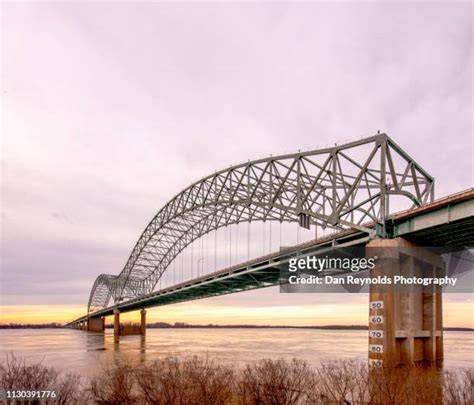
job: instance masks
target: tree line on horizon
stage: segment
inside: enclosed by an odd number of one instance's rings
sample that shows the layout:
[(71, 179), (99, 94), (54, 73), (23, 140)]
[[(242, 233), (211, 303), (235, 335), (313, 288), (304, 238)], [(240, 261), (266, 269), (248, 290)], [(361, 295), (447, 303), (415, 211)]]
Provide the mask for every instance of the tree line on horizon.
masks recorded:
[[(147, 323), (147, 328), (158, 329), (175, 329), (198, 328), (207, 328), (211, 329), (215, 328), (230, 329), (246, 328), (250, 329), (263, 328), (270, 328), (309, 329), (334, 330), (368, 330), (368, 325), (327, 325), (303, 326), (281, 325), (253, 325), (249, 324), (233, 325), (206, 324), (202, 325), (198, 324), (190, 324), (183, 322), (168, 323), (166, 322), (155, 322), (153, 323)], [(10, 323), (0, 324), (0, 329), (35, 329), (58, 328), (66, 328), (66, 325), (56, 322), (39, 324), (29, 323)], [(474, 331), (474, 328), (462, 327), (444, 327), (443, 331)], [(106, 328), (113, 328), (113, 322), (105, 325)]]

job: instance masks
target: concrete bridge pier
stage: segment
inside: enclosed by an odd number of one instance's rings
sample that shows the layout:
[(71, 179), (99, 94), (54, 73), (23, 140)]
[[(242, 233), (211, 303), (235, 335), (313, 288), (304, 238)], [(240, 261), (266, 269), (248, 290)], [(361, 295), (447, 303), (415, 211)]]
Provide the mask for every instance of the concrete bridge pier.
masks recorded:
[[(381, 291), (380, 286), (371, 286), (370, 291), (369, 314), (369, 362), (388, 366), (426, 364), (442, 366), (443, 356), (442, 290), (439, 286), (404, 285), (390, 286), (391, 290), (385, 289)], [(367, 253), (368, 257), (377, 256), (375, 268), (371, 272), (371, 277), (384, 276), (393, 277), (399, 275), (406, 277), (423, 277), (444, 276), (445, 272), (444, 262), (440, 256), (401, 238), (375, 240), (369, 243)]]
[(141, 317), (141, 321), (140, 325), (141, 329), (141, 335), (146, 335), (146, 310), (144, 309), (143, 308), (140, 312)]
[(98, 332), (104, 332), (105, 328), (105, 318), (101, 317), (91, 317), (87, 319), (87, 331)]
[(120, 312), (118, 309), (114, 309), (113, 311), (114, 317), (114, 337), (119, 337), (120, 335)]
[(120, 323), (120, 310), (116, 309), (115, 308), (114, 312), (114, 337), (117, 338), (122, 335), (140, 335), (145, 336), (146, 332), (146, 310), (142, 309), (140, 312), (141, 320), (139, 324), (135, 323), (136, 324), (124, 324), (124, 325)]

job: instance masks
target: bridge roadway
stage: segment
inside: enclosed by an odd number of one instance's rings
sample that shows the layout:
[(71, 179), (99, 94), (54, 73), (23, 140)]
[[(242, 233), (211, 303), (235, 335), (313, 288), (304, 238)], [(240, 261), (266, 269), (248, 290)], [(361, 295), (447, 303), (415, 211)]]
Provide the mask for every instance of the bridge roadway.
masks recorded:
[[(280, 269), (291, 257), (323, 253), (332, 249), (350, 246), (364, 246), (370, 241), (376, 238), (381, 229), (372, 223), (363, 225), (372, 230), (371, 234), (358, 230), (345, 230), (321, 238), (297, 245), (224, 269), (198, 277), (146, 295), (125, 301), (78, 318), (66, 325), (83, 322), (90, 318), (98, 318), (111, 315), (118, 309), (121, 313), (198, 299), (278, 285), (280, 281)], [(442, 246), (448, 248), (458, 246), (474, 246), (474, 187), (467, 190), (445, 197), (418, 208), (397, 213), (391, 216), (387, 221), (386, 232), (390, 233), (389, 237), (402, 237), (421, 246)]]

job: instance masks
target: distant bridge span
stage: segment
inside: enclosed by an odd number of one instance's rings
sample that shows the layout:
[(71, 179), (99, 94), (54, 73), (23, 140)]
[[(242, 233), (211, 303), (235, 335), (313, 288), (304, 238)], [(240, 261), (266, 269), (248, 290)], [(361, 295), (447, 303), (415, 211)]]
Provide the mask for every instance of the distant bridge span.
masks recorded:
[(212, 231), (225, 226), (246, 222), (265, 221), (298, 222), (305, 227), (331, 228), (335, 230), (353, 229), (368, 234), (371, 230), (364, 223), (380, 224), (384, 228), (384, 219), (389, 215), (390, 197), (397, 195), (406, 199), (405, 207), (420, 206), (434, 199), (434, 179), (391, 139), (385, 133), (346, 144), (318, 150), (284, 155), (251, 161), (222, 170), (204, 178), (185, 189), (168, 202), (155, 216), (140, 236), (123, 269), (118, 275), (102, 274), (94, 282), (89, 298), (88, 313), (107, 308), (111, 299), (116, 304), (150, 294), (176, 256), (195, 240)]

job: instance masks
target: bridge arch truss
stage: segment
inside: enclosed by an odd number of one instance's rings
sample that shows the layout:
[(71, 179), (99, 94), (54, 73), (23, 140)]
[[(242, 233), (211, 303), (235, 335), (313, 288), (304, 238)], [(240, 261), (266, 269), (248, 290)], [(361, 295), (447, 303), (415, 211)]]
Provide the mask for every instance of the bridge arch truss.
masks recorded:
[(386, 134), (378, 134), (369, 138), (324, 149), (265, 158), (233, 166), (210, 175), (194, 183), (179, 193), (161, 208), (145, 229), (136, 243), (122, 271), (117, 275), (100, 274), (95, 281), (89, 297), (88, 311), (92, 312), (107, 307), (111, 299), (116, 303), (152, 292), (161, 277), (178, 254), (195, 240), (210, 232), (226, 226), (244, 222), (263, 221), (296, 222), (305, 227), (314, 226), (323, 228), (368, 230), (364, 224), (371, 223), (384, 224), (384, 220), (390, 213), (390, 199), (394, 196), (402, 197), (411, 206), (419, 206), (434, 199), (434, 179), (424, 170)]

